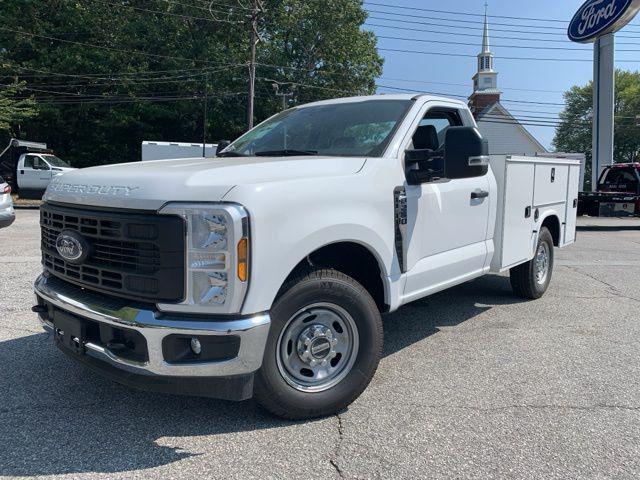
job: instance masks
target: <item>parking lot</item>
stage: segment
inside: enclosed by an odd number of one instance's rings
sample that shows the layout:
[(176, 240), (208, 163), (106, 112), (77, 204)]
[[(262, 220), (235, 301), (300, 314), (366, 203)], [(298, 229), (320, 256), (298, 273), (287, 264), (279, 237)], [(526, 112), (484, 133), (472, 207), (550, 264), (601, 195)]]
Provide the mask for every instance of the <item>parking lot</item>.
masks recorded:
[(287, 422), (269, 416), (253, 402), (234, 403), (140, 392), (121, 387), (83, 368), (57, 350), (30, 310), (33, 303), (32, 282), (40, 271), (38, 211), (19, 210), (14, 226), (0, 231), (0, 466), (0, 477), (53, 476), (57, 477), (144, 478), (161, 475), (167, 478), (445, 478), (638, 478), (640, 469), (640, 232), (616, 229), (580, 231), (576, 246), (557, 252), (554, 276), (549, 292), (541, 301), (525, 302), (512, 297), (507, 276), (489, 276), (412, 304), (385, 318), (386, 347), (377, 374), (367, 391), (346, 411), (335, 417), (307, 422)]

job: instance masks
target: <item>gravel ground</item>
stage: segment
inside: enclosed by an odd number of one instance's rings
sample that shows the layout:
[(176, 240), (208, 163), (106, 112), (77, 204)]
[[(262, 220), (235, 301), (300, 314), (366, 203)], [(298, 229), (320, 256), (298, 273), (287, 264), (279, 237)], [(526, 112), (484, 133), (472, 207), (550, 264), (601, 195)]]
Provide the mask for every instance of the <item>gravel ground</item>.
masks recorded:
[(404, 307), (385, 319), (386, 348), (378, 371), (370, 387), (355, 404), (338, 416), (310, 422), (285, 422), (267, 415), (252, 401), (237, 403), (138, 392), (113, 384), (72, 361), (55, 348), (30, 311), (33, 300), (31, 285), (39, 271), (37, 211), (18, 211), (14, 226), (0, 231), (0, 449), (0, 477), (112, 478), (303, 478), (561, 478), (638, 478), (640, 474), (640, 332), (639, 317), (640, 231), (580, 232), (578, 244), (557, 252), (554, 277), (549, 293), (540, 301), (524, 302), (512, 297), (506, 276), (489, 276)]

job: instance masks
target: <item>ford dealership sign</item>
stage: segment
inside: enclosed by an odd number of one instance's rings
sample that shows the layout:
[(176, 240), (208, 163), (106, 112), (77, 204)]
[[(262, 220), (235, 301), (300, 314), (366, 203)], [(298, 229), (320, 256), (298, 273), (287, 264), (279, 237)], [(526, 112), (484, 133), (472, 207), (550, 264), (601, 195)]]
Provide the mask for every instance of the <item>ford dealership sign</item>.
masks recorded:
[(584, 43), (594, 41), (599, 37), (606, 34), (616, 32), (630, 22), (640, 9), (640, 0), (588, 0), (576, 13), (569, 26), (568, 33), (569, 37), (572, 41)]

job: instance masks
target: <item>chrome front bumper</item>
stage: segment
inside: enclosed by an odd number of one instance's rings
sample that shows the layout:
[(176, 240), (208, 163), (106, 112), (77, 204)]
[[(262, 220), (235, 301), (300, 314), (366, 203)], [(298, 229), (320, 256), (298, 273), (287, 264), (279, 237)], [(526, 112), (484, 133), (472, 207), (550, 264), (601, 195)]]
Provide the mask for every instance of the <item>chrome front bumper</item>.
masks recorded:
[[(253, 373), (261, 366), (271, 318), (266, 313), (250, 317), (237, 319), (204, 321), (186, 317), (159, 315), (157, 311), (127, 307), (126, 302), (81, 289), (54, 278), (41, 275), (36, 281), (34, 286), (36, 296), (64, 312), (78, 317), (113, 326), (137, 331), (144, 336), (147, 344), (148, 362), (138, 362), (118, 356), (103, 345), (90, 342), (84, 342), (84, 348), (87, 355), (107, 363), (121, 370), (140, 375), (156, 375), (174, 377), (224, 377)], [(237, 336), (240, 340), (239, 352), (235, 358), (221, 361), (184, 363), (176, 364), (165, 361), (162, 347), (163, 339), (169, 335), (187, 335), (196, 337), (211, 336)], [(45, 330), (54, 333), (54, 324), (41, 313), (40, 319)]]

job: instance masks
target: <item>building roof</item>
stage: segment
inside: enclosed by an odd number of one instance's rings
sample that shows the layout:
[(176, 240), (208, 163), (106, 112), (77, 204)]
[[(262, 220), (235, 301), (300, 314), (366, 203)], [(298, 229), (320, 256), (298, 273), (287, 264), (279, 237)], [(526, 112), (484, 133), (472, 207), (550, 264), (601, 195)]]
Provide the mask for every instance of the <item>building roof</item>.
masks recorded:
[[(524, 135), (527, 138), (534, 144), (540, 153), (545, 153), (549, 151), (546, 148), (499, 102), (495, 102), (476, 114), (476, 122), (496, 122), (500, 120), (500, 116), (505, 117), (505, 119), (518, 128)], [(492, 117), (488, 117), (491, 113)]]

